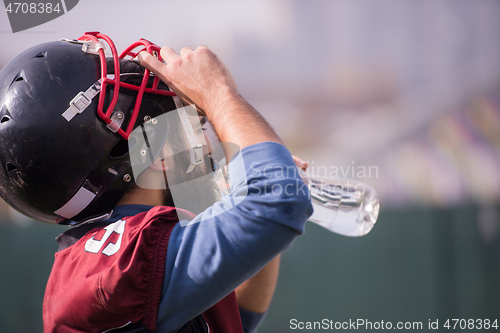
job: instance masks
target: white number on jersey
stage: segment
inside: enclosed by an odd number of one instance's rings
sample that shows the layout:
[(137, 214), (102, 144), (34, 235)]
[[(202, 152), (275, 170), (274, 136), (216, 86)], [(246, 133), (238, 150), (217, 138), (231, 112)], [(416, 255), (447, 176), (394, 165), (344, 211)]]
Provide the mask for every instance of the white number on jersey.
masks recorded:
[(92, 253), (98, 253), (111, 235), (116, 232), (119, 236), (118, 240), (114, 243), (110, 242), (102, 251), (103, 254), (110, 256), (118, 252), (120, 247), (123, 233), (125, 229), (125, 220), (120, 220), (109, 225), (104, 228), (105, 232), (104, 236), (99, 240), (95, 240), (93, 237), (86, 242), (85, 247), (85, 251)]

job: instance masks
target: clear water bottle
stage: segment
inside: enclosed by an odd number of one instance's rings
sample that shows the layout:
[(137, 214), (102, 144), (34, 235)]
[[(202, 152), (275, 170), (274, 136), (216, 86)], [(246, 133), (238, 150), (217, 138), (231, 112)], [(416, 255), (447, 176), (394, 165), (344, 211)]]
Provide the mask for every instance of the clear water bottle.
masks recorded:
[(372, 187), (358, 180), (339, 178), (331, 178), (309, 177), (303, 170), (299, 170), (302, 178), (309, 188), (314, 211), (309, 220), (331, 231), (342, 235), (354, 237), (362, 236), (370, 232), (377, 220), (380, 206), (377, 193)]
[[(379, 212), (379, 202), (377, 193), (372, 187), (358, 180), (342, 178), (333, 178), (309, 177), (303, 169), (297, 168), (302, 179), (308, 186), (314, 211), (312, 215), (308, 220), (317, 224), (331, 231), (342, 235), (354, 237), (362, 236), (370, 232), (377, 220)], [(221, 197), (230, 194), (229, 176), (224, 158), (219, 163), (217, 169), (214, 174), (214, 179)]]

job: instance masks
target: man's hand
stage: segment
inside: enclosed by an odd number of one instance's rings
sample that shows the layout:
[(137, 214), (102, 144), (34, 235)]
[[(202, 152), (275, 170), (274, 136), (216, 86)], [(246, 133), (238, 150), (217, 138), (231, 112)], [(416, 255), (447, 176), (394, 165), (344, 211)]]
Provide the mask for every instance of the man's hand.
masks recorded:
[(166, 65), (146, 52), (139, 53), (139, 61), (156, 75), (186, 101), (194, 103), (206, 113), (207, 117), (212, 124), (218, 136), (222, 142), (229, 142), (238, 145), (241, 149), (247, 146), (261, 142), (270, 141), (281, 143), (280, 139), (264, 118), (248, 103), (238, 93), (235, 82), (227, 68), (215, 54), (205, 46), (201, 46), (194, 50), (184, 47), (178, 55), (171, 47), (163, 47), (160, 52), (161, 57), (166, 61)]
[(292, 156), (292, 157), (295, 163), (298, 167), (304, 171), (306, 171), (307, 167), (308, 167), (308, 163), (300, 158), (300, 157), (293, 155)]
[(193, 103), (209, 114), (212, 110), (216, 110), (221, 108), (228, 99), (240, 97), (234, 80), (228, 69), (218, 57), (218, 56), (205, 46), (200, 46), (194, 51), (188, 47), (181, 48), (180, 54), (178, 54), (170, 47), (166, 46), (161, 48), (160, 55), (166, 63), (166, 65), (162, 63), (155, 57), (146, 52), (141, 52), (138, 58), (141, 64), (149, 69), (153, 72), (173, 90), (179, 96), (189, 104)]

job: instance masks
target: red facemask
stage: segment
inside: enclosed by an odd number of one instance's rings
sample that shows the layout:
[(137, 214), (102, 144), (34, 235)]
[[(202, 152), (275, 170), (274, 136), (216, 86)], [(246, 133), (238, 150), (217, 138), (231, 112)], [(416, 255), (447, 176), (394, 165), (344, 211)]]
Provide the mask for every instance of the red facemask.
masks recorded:
[[(111, 116), (118, 100), (119, 92), (120, 88), (124, 88), (137, 91), (137, 96), (134, 108), (129, 122), (127, 125), (126, 130), (118, 129), (117, 134), (121, 135), (127, 141), (133, 129), (138, 116), (144, 93), (150, 93), (171, 96), (175, 96), (174, 92), (168, 90), (158, 89), (159, 78), (155, 76), (151, 87), (147, 87), (150, 76), (150, 71), (145, 68), (142, 81), (140, 86), (120, 81), (120, 75), (114, 75), (114, 79), (107, 76), (107, 65), (104, 47), (104, 43), (98, 40), (103, 39), (109, 46), (112, 54), (114, 69), (114, 73), (120, 73), (120, 68), (119, 59), (124, 59), (125, 57), (136, 58), (140, 52), (145, 51), (158, 58), (159, 61), (163, 61), (160, 55), (160, 47), (152, 43), (145, 39), (141, 39), (127, 47), (119, 56), (112, 40), (106, 35), (96, 32), (87, 32), (77, 40), (83, 42), (87, 41), (90, 43), (86, 44), (87, 52), (92, 53), (99, 54), (101, 67), (101, 91), (98, 104), (97, 115), (109, 125), (112, 121)], [(107, 84), (114, 85), (112, 101), (105, 112), (104, 109), (104, 100), (106, 93)], [(134, 52), (137, 48), (139, 50)]]

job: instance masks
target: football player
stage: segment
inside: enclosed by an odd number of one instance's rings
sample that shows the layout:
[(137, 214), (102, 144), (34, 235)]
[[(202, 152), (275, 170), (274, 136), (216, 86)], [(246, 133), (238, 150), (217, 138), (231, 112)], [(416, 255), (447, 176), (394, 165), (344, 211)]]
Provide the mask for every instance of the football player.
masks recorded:
[[(277, 278), (280, 255), (304, 229), (304, 223), (312, 212), (309, 196), (296, 170), (294, 159), (266, 120), (242, 98), (229, 71), (219, 58), (208, 47), (184, 48), (178, 54), (169, 47), (160, 48), (146, 40), (140, 40), (118, 55), (111, 38), (94, 31), (76, 40), (64, 40), (38, 45), (20, 54), (0, 71), (0, 195), (10, 205), (24, 214), (45, 222), (70, 225), (69, 229), (57, 238), (59, 247), (47, 285), (43, 306), (44, 331), (54, 332), (254, 332), (270, 304)], [(211, 123), (219, 141), (210, 140), (205, 130)]]

